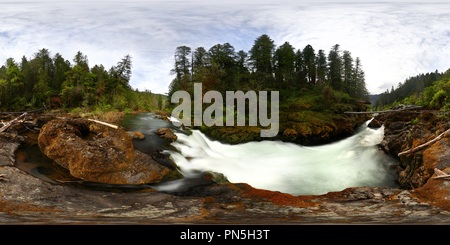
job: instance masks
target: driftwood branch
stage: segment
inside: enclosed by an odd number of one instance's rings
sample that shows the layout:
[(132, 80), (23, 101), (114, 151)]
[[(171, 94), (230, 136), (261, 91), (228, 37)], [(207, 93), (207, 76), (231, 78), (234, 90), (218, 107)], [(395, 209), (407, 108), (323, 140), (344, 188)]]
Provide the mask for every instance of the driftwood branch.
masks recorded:
[[(117, 129), (119, 128), (119, 126), (108, 123), (101, 121), (93, 119), (88, 119), (86, 120), (90, 121), (104, 125), (112, 128)], [(69, 118), (63, 117), (56, 117), (59, 119), (66, 120)]]
[(432, 178), (434, 179), (439, 179), (446, 178), (450, 178), (450, 175), (436, 168), (434, 168), (434, 172), (436, 175), (436, 176)]
[(24, 117), (29, 113), (25, 112), (23, 114), (16, 118), (10, 121), (0, 128), (0, 132), (3, 132), (16, 122), (20, 120), (20, 119)]
[(410, 110), (419, 109), (423, 107), (419, 106), (409, 106), (411, 107), (407, 107), (402, 109), (389, 110), (379, 111), (359, 112), (355, 112), (347, 111), (343, 113), (347, 114), (366, 114), (385, 113), (396, 112)]
[(93, 119), (87, 119), (90, 121), (98, 123), (112, 128), (117, 129), (120, 127), (116, 125), (115, 125), (100, 121)]
[(8, 180), (5, 175), (1, 174), (0, 177), (0, 181), (7, 182)]
[(401, 156), (407, 154), (413, 153), (426, 147), (427, 146), (432, 144), (436, 142), (446, 136), (450, 131), (450, 129), (448, 129), (433, 139), (427, 142), (409, 150), (405, 151), (399, 153), (398, 156)]

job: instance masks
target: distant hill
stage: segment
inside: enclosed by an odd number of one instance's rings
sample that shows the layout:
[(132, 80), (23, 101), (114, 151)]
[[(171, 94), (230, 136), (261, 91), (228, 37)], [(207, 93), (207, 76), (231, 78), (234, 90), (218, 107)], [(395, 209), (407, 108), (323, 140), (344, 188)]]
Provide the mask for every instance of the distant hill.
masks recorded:
[(380, 94), (370, 94), (369, 96), (369, 100), (372, 106), (373, 105), (374, 105), (379, 98), (380, 96)]

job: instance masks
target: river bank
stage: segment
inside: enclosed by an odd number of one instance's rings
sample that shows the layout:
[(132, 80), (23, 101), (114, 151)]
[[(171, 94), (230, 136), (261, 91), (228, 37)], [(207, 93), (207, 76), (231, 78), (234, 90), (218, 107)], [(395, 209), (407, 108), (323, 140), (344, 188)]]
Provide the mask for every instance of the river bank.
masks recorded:
[[(25, 129), (26, 133), (1, 133), (2, 151), (0, 155), (0, 223), (5, 224), (331, 224), (385, 224), (450, 223), (450, 207), (445, 200), (450, 196), (445, 187), (447, 180), (429, 178), (426, 185), (415, 189), (399, 188), (361, 187), (350, 188), (337, 192), (332, 192), (322, 195), (303, 195), (297, 196), (280, 192), (257, 189), (245, 183), (232, 183), (218, 180), (212, 173), (204, 173), (200, 184), (175, 193), (165, 193), (149, 188), (125, 191), (118, 191), (113, 188), (107, 189), (83, 188), (79, 186), (59, 183), (50, 183), (26, 173), (16, 167), (16, 150), (29, 139), (36, 137), (37, 130)], [(37, 119), (37, 125), (41, 125), (55, 116), (42, 114)], [(383, 145), (391, 146), (395, 142), (386, 136)], [(395, 124), (387, 123), (387, 132), (397, 132), (392, 130)], [(397, 125), (399, 131), (411, 124), (409, 120), (401, 127)], [(426, 123), (425, 117), (420, 122)], [(378, 120), (383, 123), (383, 119)]]

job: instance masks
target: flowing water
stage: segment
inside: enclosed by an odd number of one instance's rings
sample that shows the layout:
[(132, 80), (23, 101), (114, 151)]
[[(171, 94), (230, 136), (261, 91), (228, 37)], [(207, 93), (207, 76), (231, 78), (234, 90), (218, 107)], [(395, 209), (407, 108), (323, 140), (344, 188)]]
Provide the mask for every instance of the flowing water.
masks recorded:
[[(256, 188), (282, 192), (297, 195), (314, 194), (312, 195), (322, 194), (332, 191), (340, 191), (348, 187), (370, 186), (375, 187), (397, 187), (397, 175), (393, 166), (399, 164), (396, 160), (378, 149), (377, 144), (383, 140), (384, 128), (374, 129), (367, 127), (368, 121), (359, 128), (354, 135), (334, 143), (319, 146), (309, 147), (278, 141), (271, 141), (253, 142), (236, 145), (223, 144), (209, 139), (198, 130), (192, 130), (190, 134), (177, 131), (178, 140), (172, 144), (173, 148), (164, 149), (180, 168), (186, 179), (194, 179), (203, 171), (211, 171), (224, 174), (231, 183), (246, 183)], [(158, 119), (150, 114), (144, 114), (132, 119), (135, 125), (142, 125), (149, 128), (143, 131), (155, 130), (150, 125), (157, 124)], [(187, 180), (178, 180), (157, 185), (153, 187), (162, 191), (171, 191), (188, 184)], [(139, 131), (139, 126), (132, 129)]]
[[(112, 189), (119, 188), (137, 189), (142, 188), (153, 188), (160, 191), (169, 192), (176, 192), (202, 183), (201, 178), (203, 172), (211, 171), (223, 174), (232, 183), (246, 183), (256, 188), (282, 192), (297, 195), (304, 195), (308, 194), (317, 195), (333, 191), (340, 191), (348, 187), (368, 186), (377, 187), (398, 187), (396, 181), (398, 176), (393, 166), (399, 164), (397, 160), (378, 149), (377, 145), (383, 138), (384, 128), (372, 129), (367, 127), (368, 121), (358, 129), (354, 135), (334, 143), (319, 146), (309, 147), (278, 141), (271, 141), (253, 142), (236, 145), (228, 145), (209, 139), (198, 130), (185, 131), (176, 127), (176, 123), (160, 119), (153, 112), (126, 116), (120, 124), (128, 131), (139, 131), (147, 137), (143, 140), (133, 140), (135, 148), (143, 152), (151, 155), (157, 150), (169, 155), (180, 168), (184, 176), (184, 179), (153, 185), (147, 185), (127, 187), (123, 186), (112, 186), (82, 182), (83, 187)], [(62, 170), (40, 152), (37, 145), (32, 145), (19, 150), (17, 154), (18, 158), (16, 165), (30, 174), (55, 184), (55, 179), (61, 180), (67, 177)], [(155, 134), (156, 129), (166, 127), (173, 129), (178, 136), (178, 140), (170, 145), (166, 144), (164, 140)]]

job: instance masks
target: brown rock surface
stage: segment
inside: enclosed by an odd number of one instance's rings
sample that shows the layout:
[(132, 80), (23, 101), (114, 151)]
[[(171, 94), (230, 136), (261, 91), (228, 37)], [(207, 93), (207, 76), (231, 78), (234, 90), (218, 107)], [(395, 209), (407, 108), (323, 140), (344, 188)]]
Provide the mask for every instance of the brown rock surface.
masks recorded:
[[(244, 183), (228, 183), (224, 181), (218, 181), (211, 175), (205, 174), (200, 184), (176, 193), (164, 193), (151, 188), (118, 191), (114, 189), (92, 189), (82, 185), (55, 184), (36, 178), (13, 166), (0, 166), (0, 224), (153, 224), (309, 224), (450, 224), (450, 204), (449, 181), (429, 179), (423, 187), (409, 190), (375, 187), (366, 187), (348, 188), (342, 191), (319, 195), (295, 196), (278, 192), (256, 189)], [(14, 142), (0, 141), (0, 147), (10, 147)], [(8, 160), (15, 157), (11, 151), (6, 151)], [(83, 126), (78, 131), (83, 136)], [(431, 149), (429, 159), (440, 159), (431, 156)], [(437, 153), (441, 148), (435, 148)], [(450, 173), (448, 167), (445, 172)]]
[(128, 134), (122, 128), (116, 129), (112, 128), (83, 119), (75, 119), (65, 120), (57, 119), (49, 122), (43, 126), (39, 135), (38, 142), (40, 148), (45, 155), (63, 167), (69, 170), (71, 175), (82, 180), (101, 183), (114, 184), (129, 184), (133, 185), (140, 184), (157, 183), (169, 176), (175, 176), (173, 172), (174, 170), (160, 164), (154, 160), (148, 155), (142, 153), (134, 149), (132, 141)]
[[(450, 124), (446, 118), (437, 115), (437, 112), (427, 111), (420, 113), (412, 111), (408, 112), (387, 113), (379, 116), (376, 119), (382, 121), (385, 127), (385, 135), (380, 147), (386, 152), (397, 157), (399, 153), (419, 146), (433, 139), (446, 130), (450, 128)], [(445, 137), (444, 138), (429, 146), (409, 154), (403, 155), (400, 158), (399, 183), (402, 188), (411, 189), (422, 187), (426, 183), (433, 173), (435, 167), (442, 169), (450, 165), (447, 160), (450, 159), (450, 139)]]

